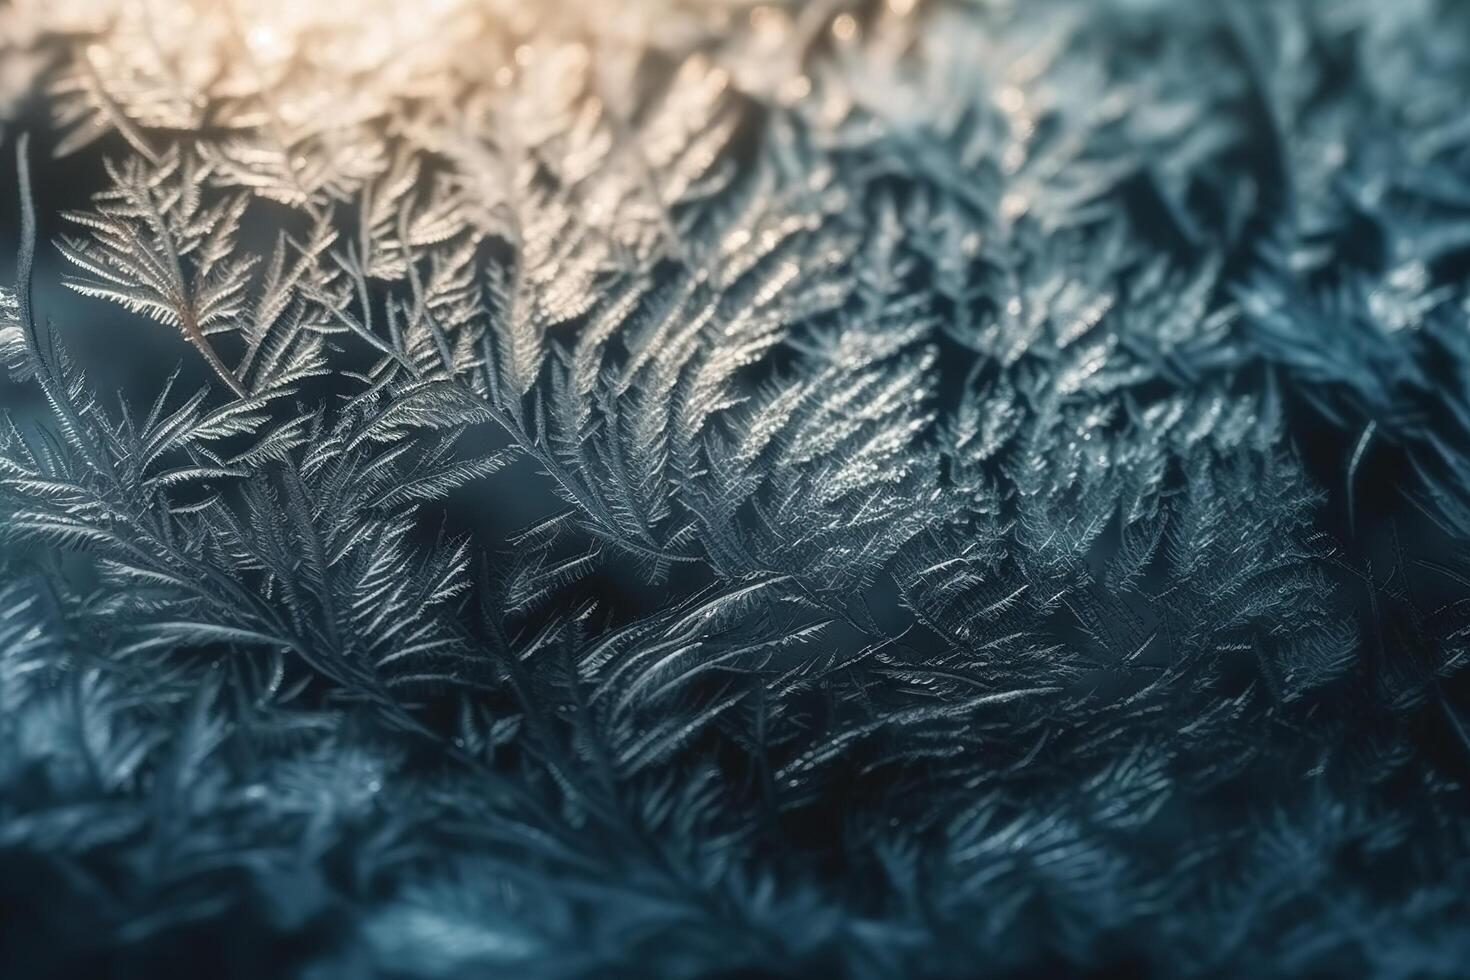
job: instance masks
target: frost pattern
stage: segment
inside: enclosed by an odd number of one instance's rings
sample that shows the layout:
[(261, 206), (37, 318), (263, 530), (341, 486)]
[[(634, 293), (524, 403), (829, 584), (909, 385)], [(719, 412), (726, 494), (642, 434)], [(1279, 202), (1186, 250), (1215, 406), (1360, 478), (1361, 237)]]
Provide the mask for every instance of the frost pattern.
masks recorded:
[[(1451, 0), (1242, 0), (1212, 9), (1160, 0), (736, 3), (461, 0), (356, 3), (16, 0), (0, 13), (0, 120), (45, 108), (52, 136), (9, 137), (20, 163), (19, 274), (0, 296), (0, 354), (12, 410), (0, 432), (0, 901), (0, 950), (23, 974), (215, 959), (221, 975), (440, 976), (963, 975), (1114, 968), (1162, 974), (1456, 976), (1468, 960), (1466, 585), (1470, 580), (1470, 294), (1463, 285), (1470, 197), (1470, 22)], [(107, 184), (56, 243), (74, 288), (117, 334), (177, 344), (180, 369), (116, 400), (94, 388), (63, 324), (36, 309), (33, 180), (41, 142), (60, 156), (87, 152)], [(508, 535), (463, 516), (524, 512), (537, 514)]]

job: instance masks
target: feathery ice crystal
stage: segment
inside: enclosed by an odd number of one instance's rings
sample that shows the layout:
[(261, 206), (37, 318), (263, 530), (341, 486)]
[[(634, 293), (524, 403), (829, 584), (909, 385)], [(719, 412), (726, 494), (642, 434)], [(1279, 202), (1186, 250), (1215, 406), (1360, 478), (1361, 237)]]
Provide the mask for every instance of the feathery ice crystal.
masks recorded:
[[(817, 0), (755, 4), (737, 0), (12, 0), (0, 13), (0, 138), (19, 180), (3, 231), (19, 258), (0, 313), (0, 965), (7, 976), (194, 974), (303, 977), (932, 976), (1076, 974), (1459, 977), (1470, 959), (1470, 616), (1470, 7), (1453, 0)], [(96, 336), (147, 353), (128, 391), (103, 390)], [(84, 202), (41, 171), (48, 153), (97, 192)]]

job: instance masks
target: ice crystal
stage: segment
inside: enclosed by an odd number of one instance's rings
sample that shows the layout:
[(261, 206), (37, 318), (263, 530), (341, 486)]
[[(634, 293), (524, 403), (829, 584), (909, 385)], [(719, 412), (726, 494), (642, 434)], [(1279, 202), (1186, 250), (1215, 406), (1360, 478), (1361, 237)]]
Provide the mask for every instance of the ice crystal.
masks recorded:
[[(814, 0), (807, 2), (16, 0), (0, 12), (0, 125), (17, 170), (16, 279), (0, 292), (0, 961), (7, 974), (402, 976), (1023, 975), (1118, 970), (1136, 974), (1458, 976), (1470, 960), (1466, 588), (1470, 580), (1469, 128), (1470, 22), (1452, 0), (1242, 0), (1213, 7), (1162, 0)], [(116, 396), (98, 345), (148, 352)], [(45, 154), (96, 186), (88, 201), (50, 177)]]

